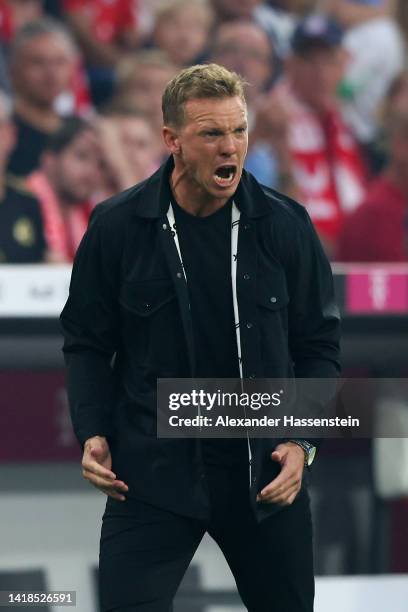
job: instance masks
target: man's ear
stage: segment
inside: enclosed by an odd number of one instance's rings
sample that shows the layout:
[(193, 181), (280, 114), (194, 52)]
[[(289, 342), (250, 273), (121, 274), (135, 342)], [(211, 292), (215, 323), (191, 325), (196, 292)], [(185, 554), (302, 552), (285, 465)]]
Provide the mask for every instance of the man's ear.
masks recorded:
[(170, 153), (175, 155), (180, 154), (181, 150), (179, 135), (177, 131), (173, 128), (167, 126), (163, 126), (162, 133), (165, 144), (168, 149)]

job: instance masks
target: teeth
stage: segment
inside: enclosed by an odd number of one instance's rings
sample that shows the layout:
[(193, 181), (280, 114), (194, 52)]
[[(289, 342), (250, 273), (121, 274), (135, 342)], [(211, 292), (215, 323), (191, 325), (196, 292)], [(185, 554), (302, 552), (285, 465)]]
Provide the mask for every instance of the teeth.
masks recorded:
[(219, 175), (220, 174), (215, 175), (218, 176), (216, 177), (222, 180), (231, 180), (233, 176), (233, 172), (231, 170), (229, 174), (227, 177)]
[(218, 175), (220, 174), (215, 173), (214, 177), (216, 181), (219, 185), (227, 185), (233, 181), (235, 175), (235, 171), (231, 168), (227, 177), (223, 176)]

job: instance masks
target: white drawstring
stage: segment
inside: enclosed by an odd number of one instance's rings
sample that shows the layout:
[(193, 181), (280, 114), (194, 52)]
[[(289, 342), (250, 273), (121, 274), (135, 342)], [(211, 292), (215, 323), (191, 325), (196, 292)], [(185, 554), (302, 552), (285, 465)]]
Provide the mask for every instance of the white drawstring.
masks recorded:
[[(240, 217), (240, 212), (233, 200), (232, 204), (231, 223), (231, 268), (232, 290), (234, 316), (239, 370), (241, 382), (241, 391), (243, 391), (242, 381), (243, 375), (241, 348), (240, 326), (239, 319), (239, 312), (237, 296), (237, 267), (238, 241)], [(174, 213), (172, 205), (170, 203), (167, 215), (168, 222), (173, 237), (180, 261), (186, 283), (188, 282), (184, 266), (178, 238)], [(249, 482), (251, 487), (252, 460), (252, 456), (248, 432), (247, 430), (247, 437), (249, 461)]]

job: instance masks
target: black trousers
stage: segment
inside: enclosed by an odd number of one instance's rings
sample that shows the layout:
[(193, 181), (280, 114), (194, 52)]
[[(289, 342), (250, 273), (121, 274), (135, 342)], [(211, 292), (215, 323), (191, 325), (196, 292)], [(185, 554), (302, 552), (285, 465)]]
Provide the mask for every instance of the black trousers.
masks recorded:
[(170, 512), (139, 502), (121, 502), (108, 498), (102, 526), (100, 546), (99, 579), (101, 612), (169, 612), (176, 591), (205, 532), (210, 534), (222, 551), (235, 579), (238, 591), (245, 606), (251, 612), (313, 612), (314, 586), (311, 515), (307, 490), (303, 488), (293, 504), (275, 515), (257, 524), (249, 502), (247, 465), (230, 468), (207, 466), (207, 472), (212, 512), (209, 523), (176, 515)]

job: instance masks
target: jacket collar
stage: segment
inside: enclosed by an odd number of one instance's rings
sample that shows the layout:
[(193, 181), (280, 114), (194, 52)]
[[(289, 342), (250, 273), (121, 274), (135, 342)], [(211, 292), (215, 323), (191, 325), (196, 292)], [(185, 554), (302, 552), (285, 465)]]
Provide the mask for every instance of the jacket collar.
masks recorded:
[[(139, 197), (134, 211), (136, 216), (147, 218), (160, 218), (166, 215), (168, 210), (171, 197), (170, 184), (169, 179), (174, 166), (173, 156), (170, 156), (164, 164), (149, 178), (138, 188), (136, 187)], [(271, 206), (266, 197), (261, 186), (251, 174), (244, 170), (237, 189), (234, 195), (234, 200), (241, 213), (246, 215), (249, 218), (257, 218), (272, 212)]]

